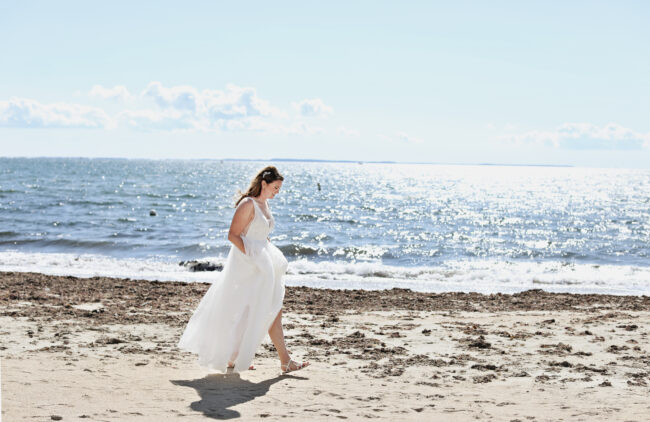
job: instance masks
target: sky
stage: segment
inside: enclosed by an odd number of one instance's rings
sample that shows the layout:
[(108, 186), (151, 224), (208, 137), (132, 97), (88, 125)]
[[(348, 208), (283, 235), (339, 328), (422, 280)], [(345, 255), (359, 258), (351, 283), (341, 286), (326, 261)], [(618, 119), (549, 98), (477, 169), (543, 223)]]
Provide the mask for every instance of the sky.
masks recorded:
[(333, 1), (323, 2), (304, 0), (292, 2), (41, 1), (0, 1), (0, 156), (69, 156), (151, 158), (282, 158), (453, 163), (548, 164), (596, 167), (650, 168), (650, 3), (642, 1)]

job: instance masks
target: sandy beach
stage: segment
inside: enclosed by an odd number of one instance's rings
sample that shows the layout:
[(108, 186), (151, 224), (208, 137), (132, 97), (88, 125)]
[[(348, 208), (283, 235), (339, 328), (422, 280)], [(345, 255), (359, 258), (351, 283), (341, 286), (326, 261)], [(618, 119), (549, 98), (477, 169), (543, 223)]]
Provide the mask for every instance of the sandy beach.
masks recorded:
[(287, 288), (284, 319), (287, 343), (295, 358), (312, 361), (310, 368), (283, 376), (268, 337), (258, 351), (254, 371), (225, 375), (213, 374), (197, 365), (194, 355), (177, 350), (176, 343), (187, 321), (209, 284), (199, 283), (161, 282), (96, 277), (90, 279), (7, 272), (0, 274), (0, 294), (2, 421), (35, 420), (125, 420), (142, 421), (228, 419), (257, 420), (295, 419), (299, 420), (366, 419), (405, 420), (496, 420), (521, 421), (572, 420), (643, 421), (650, 415), (650, 297), (556, 294), (535, 290), (513, 295), (488, 295), (457, 293), (418, 293), (401, 289), (375, 291)]

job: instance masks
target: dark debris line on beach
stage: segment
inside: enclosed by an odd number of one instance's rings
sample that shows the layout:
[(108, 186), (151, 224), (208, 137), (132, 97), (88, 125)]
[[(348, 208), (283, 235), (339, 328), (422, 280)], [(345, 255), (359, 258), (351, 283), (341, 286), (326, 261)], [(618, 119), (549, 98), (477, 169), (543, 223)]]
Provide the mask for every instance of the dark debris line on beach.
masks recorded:
[[(183, 326), (210, 285), (205, 283), (165, 282), (111, 278), (105, 277), (81, 278), (69, 276), (51, 276), (38, 273), (0, 272), (0, 304), (4, 316), (49, 316), (58, 318), (79, 317), (89, 318), (98, 323), (165, 323), (175, 326)], [(600, 310), (623, 311), (650, 311), (650, 296), (624, 296), (589, 294), (550, 293), (537, 289), (514, 294), (485, 294), (456, 292), (442, 293), (425, 293), (396, 288), (388, 290), (338, 290), (301, 287), (287, 287), (284, 306), (289, 312), (325, 315), (349, 311), (370, 311), (393, 310), (490, 312), (509, 311), (589, 311)], [(78, 309), (72, 306), (92, 302), (100, 302), (103, 306), (99, 309), (91, 311)], [(19, 302), (30, 302), (49, 306), (11, 306)]]

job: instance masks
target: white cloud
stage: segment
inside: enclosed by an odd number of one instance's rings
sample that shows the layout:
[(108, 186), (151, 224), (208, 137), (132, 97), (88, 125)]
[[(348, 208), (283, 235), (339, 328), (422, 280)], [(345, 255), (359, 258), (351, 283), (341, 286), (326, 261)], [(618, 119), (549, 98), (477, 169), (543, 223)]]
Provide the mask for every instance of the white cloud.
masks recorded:
[(247, 131), (281, 133), (288, 133), (294, 130), (271, 121), (272, 118), (286, 118), (287, 114), (276, 108), (271, 106), (269, 102), (259, 97), (253, 87), (240, 87), (229, 83), (224, 90), (198, 90), (190, 86), (184, 85), (167, 87), (156, 81), (150, 83), (142, 93), (141, 97), (153, 99), (160, 109), (156, 110), (133, 110), (121, 113), (121, 119), (133, 128), (170, 130), (181, 129), (190, 129), (207, 132), (214, 131)]
[(204, 90), (201, 97), (207, 114), (211, 119), (233, 119), (260, 116), (286, 117), (286, 113), (270, 106), (269, 102), (258, 97), (255, 89), (250, 87), (240, 87), (232, 84), (228, 84), (225, 91), (213, 90)]
[(360, 136), (360, 132), (356, 130), (346, 128), (342, 126), (337, 128), (337, 134), (340, 136), (354, 137), (358, 137)]
[(0, 127), (29, 128), (110, 128), (114, 126), (112, 120), (102, 109), (78, 104), (64, 103), (43, 104), (35, 100), (23, 98), (12, 98), (7, 101), (0, 101)]
[(270, 106), (269, 102), (260, 98), (257, 94), (255, 89), (250, 87), (240, 87), (229, 83), (224, 90), (206, 90), (200, 91), (190, 86), (185, 85), (169, 87), (165, 87), (159, 82), (151, 82), (142, 93), (143, 97), (153, 99), (161, 108), (181, 110), (192, 112), (199, 116), (207, 117), (213, 120), (236, 119), (259, 116), (274, 116), (281, 117), (286, 115), (279, 110)]
[(601, 127), (588, 123), (565, 123), (554, 130), (546, 131), (530, 131), (517, 134), (500, 135), (499, 139), (518, 144), (534, 144), (567, 149), (633, 149), (650, 148), (650, 133), (640, 133), (615, 123), (610, 123)]
[(150, 97), (162, 108), (173, 108), (181, 110), (197, 111), (199, 104), (199, 92), (193, 87), (184, 85), (171, 87), (164, 87), (160, 82), (154, 81), (149, 84), (141, 94), (144, 97)]
[(152, 110), (135, 114), (136, 118), (132, 118), (133, 112), (123, 117), (128, 117), (131, 127), (142, 125), (146, 128), (174, 128), (171, 123), (175, 119), (180, 120), (177, 128), (186, 129), (190, 128), (200, 131), (242, 131), (265, 132), (285, 134), (296, 133), (317, 133), (315, 129), (296, 129), (296, 125), (283, 125), (274, 120), (288, 117), (287, 113), (270, 105), (270, 101), (260, 98), (254, 88), (228, 84), (224, 90), (204, 90), (200, 91), (190, 86), (181, 86), (165, 87), (159, 82), (151, 82), (142, 93), (143, 98), (152, 98), (162, 111)]
[(297, 103), (294, 103), (294, 106), (298, 111), (301, 116), (308, 117), (327, 117), (333, 113), (332, 107), (325, 105), (323, 101), (317, 98), (311, 99), (305, 99)]
[[(229, 84), (222, 90), (199, 90), (189, 85), (167, 86), (155, 81), (148, 84), (138, 96), (141, 101), (131, 102), (132, 108), (116, 111), (112, 118), (101, 108), (61, 103), (45, 105), (34, 100), (14, 99), (0, 103), (0, 126), (10, 127), (102, 127), (107, 128), (116, 126), (139, 130), (214, 132), (226, 131), (233, 132), (260, 132), (287, 135), (312, 135), (325, 132), (322, 128), (306, 124), (300, 116), (293, 116), (271, 105), (269, 101), (260, 97), (254, 88)], [(93, 97), (108, 99), (132, 100), (137, 98), (120, 84), (110, 89), (96, 84), (88, 94)], [(306, 100), (312, 109), (311, 114), (326, 114), (332, 111), (319, 100)]]
[(98, 98), (115, 100), (126, 101), (133, 99), (134, 97), (128, 90), (125, 86), (121, 85), (117, 85), (112, 88), (106, 88), (100, 85), (94, 85), (88, 94), (92, 97), (98, 97)]
[(157, 110), (134, 110), (121, 113), (121, 118), (134, 128), (141, 126), (145, 129), (192, 129), (205, 132), (216, 131), (247, 131), (281, 133), (295, 133), (294, 127), (286, 127), (275, 122), (273, 118), (286, 118), (287, 114), (276, 108), (271, 106), (269, 102), (259, 97), (255, 89), (250, 87), (240, 87), (229, 83), (224, 90), (198, 90), (190, 86), (181, 86), (165, 87), (159, 82), (151, 82), (142, 93), (142, 98), (151, 98), (161, 108)]

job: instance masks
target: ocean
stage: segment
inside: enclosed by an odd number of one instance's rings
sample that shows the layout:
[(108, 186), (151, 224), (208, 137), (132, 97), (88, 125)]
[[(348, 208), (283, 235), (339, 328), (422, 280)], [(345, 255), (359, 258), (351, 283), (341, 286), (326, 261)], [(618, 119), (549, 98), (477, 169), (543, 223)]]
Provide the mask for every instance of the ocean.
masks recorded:
[(270, 237), (290, 261), (286, 284), (317, 287), (378, 289), (398, 287), (420, 291), (515, 292), (536, 288), (559, 292), (649, 295), (650, 287), (650, 170), (514, 166), (301, 162), (293, 161), (169, 160), (60, 158), (0, 158), (0, 271), (28, 271), (84, 277), (99, 275), (154, 280), (213, 281), (218, 272), (192, 272), (179, 262), (193, 260), (223, 263), (230, 247), (227, 236), (237, 190), (244, 190), (258, 169), (274, 163), (285, 177), (281, 192), (269, 202), (277, 224)]

